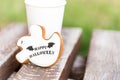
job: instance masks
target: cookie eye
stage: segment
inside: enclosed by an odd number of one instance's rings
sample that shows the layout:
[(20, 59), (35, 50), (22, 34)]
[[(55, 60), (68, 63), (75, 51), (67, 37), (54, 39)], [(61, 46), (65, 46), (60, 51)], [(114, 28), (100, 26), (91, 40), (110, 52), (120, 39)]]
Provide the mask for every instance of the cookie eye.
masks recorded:
[(23, 41), (21, 41), (21, 44), (23, 44)]

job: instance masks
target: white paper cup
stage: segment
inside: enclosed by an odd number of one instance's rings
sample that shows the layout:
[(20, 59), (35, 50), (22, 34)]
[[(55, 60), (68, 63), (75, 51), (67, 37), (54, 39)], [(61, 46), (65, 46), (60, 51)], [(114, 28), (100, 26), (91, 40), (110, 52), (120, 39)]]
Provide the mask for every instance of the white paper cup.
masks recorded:
[(26, 8), (27, 17), (28, 25), (29, 26), (28, 29), (31, 25), (40, 25), (45, 27), (46, 31), (46, 37), (49, 38), (54, 32), (58, 32), (61, 33), (62, 25), (63, 18), (64, 14), (64, 10), (66, 2), (66, 0), (25, 0)]

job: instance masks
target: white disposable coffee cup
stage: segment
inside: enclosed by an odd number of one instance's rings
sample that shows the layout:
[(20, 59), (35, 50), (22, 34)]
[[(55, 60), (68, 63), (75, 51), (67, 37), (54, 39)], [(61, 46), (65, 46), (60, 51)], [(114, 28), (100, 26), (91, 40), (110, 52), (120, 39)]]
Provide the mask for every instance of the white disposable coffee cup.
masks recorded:
[(28, 28), (30, 28), (31, 25), (40, 25), (45, 27), (46, 31), (46, 37), (49, 38), (54, 32), (58, 32), (61, 33), (63, 18), (64, 14), (64, 10), (66, 2), (66, 0), (25, 0), (26, 8), (28, 27), (29, 26)]

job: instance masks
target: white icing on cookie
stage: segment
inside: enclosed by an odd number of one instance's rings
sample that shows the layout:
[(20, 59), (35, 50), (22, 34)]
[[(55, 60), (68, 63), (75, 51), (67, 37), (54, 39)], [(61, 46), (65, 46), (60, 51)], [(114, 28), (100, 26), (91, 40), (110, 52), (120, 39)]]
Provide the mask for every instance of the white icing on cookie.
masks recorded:
[(22, 48), (21, 52), (19, 52), (16, 56), (17, 60), (21, 63), (23, 63), (27, 60), (29, 59), (29, 61), (36, 65), (43, 67), (49, 67), (53, 65), (57, 62), (61, 55), (63, 48), (63, 41), (61, 35), (58, 33), (57, 32), (53, 33), (49, 39), (45, 39), (45, 31), (44, 27), (36, 26), (38, 25), (34, 25), (30, 27), (30, 35), (32, 36), (25, 36), (19, 39), (17, 43), (17, 46), (21, 48)]

